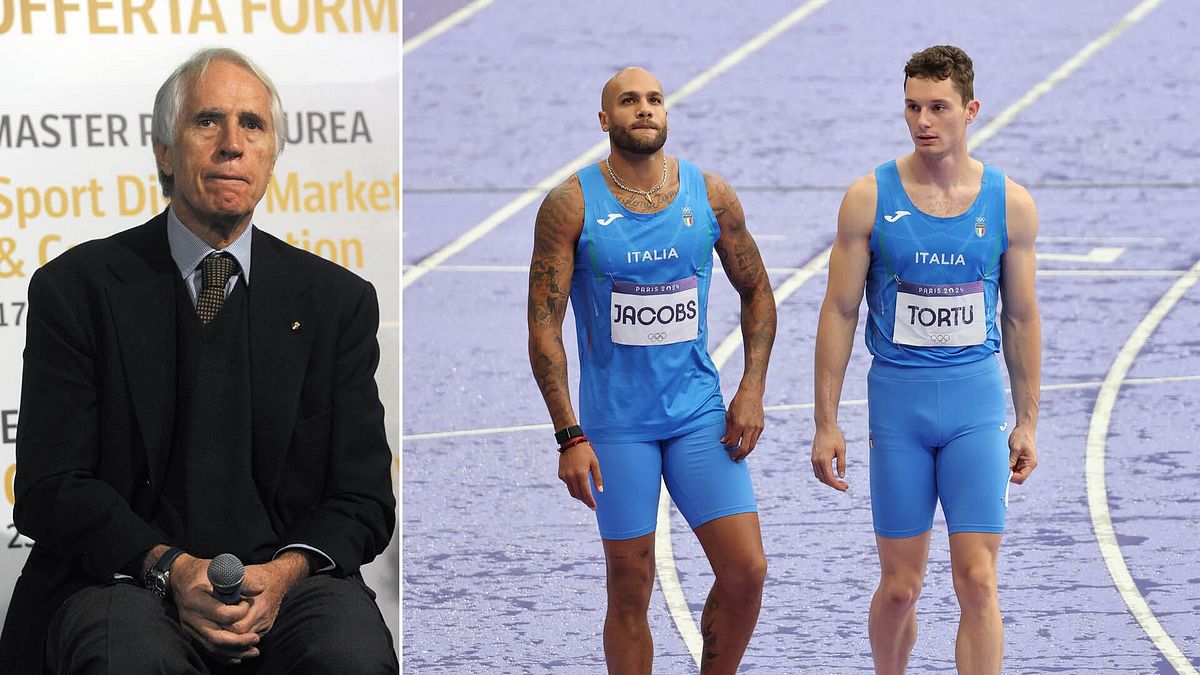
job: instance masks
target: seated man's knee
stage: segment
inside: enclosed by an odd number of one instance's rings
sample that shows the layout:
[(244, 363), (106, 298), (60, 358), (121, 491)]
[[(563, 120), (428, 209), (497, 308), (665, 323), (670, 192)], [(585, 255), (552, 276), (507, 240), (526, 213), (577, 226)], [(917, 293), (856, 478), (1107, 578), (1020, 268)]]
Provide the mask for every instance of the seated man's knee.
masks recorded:
[(364, 639), (362, 632), (351, 630), (335, 630), (321, 639), (308, 641), (288, 672), (301, 673), (361, 673), (365, 675), (395, 675), (398, 667), (393, 650), (373, 639)]
[(201, 659), (174, 618), (154, 595), (145, 589), (128, 584), (86, 587), (68, 598), (52, 619), (46, 634), (46, 660), (50, 672), (75, 674), (108, 673), (150, 674), (196, 672)]
[(264, 637), (260, 645), (263, 662), (262, 673), (396, 673), (399, 667), (391, 634), (373, 599), (360, 581), (319, 575), (311, 578), (294, 588), (282, 605), (274, 627)]

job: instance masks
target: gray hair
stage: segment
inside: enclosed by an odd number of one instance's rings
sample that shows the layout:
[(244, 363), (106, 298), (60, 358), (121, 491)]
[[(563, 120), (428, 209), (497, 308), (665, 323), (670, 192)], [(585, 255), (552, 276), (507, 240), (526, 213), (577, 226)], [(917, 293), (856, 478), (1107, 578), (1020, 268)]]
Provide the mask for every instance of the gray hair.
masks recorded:
[[(269, 92), (272, 121), (276, 142), (276, 160), (283, 151), (286, 141), (286, 120), (278, 92), (269, 77), (245, 55), (231, 48), (206, 48), (198, 51), (176, 69), (161, 86), (155, 98), (152, 119), (152, 138), (154, 143), (170, 148), (175, 144), (178, 118), (187, 92), (203, 75), (214, 61), (224, 61), (242, 67), (254, 75)], [(169, 198), (173, 188), (173, 177), (165, 175), (159, 167), (158, 173), (163, 195)]]

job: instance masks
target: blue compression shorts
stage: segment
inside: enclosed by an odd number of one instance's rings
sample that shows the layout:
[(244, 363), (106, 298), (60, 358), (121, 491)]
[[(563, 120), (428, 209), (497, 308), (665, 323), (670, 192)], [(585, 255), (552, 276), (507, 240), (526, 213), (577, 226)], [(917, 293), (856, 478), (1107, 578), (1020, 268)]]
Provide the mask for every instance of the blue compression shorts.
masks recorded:
[(661, 481), (665, 483), (675, 504), (693, 529), (719, 517), (758, 510), (746, 461), (734, 462), (720, 440), (726, 430), (723, 423), (662, 441), (614, 443), (593, 443), (600, 465), (605, 491), (599, 494), (592, 485), (597, 506), (596, 513), (601, 538), (615, 540), (631, 539), (655, 532)]
[(868, 375), (868, 394), (870, 437), (870, 483), (874, 531), (884, 538), (907, 538), (931, 530), (936, 503), (940, 500), (950, 535), (959, 532), (1004, 533), (1010, 475), (1005, 390), (997, 359), (993, 357), (960, 366), (904, 368), (873, 362)]

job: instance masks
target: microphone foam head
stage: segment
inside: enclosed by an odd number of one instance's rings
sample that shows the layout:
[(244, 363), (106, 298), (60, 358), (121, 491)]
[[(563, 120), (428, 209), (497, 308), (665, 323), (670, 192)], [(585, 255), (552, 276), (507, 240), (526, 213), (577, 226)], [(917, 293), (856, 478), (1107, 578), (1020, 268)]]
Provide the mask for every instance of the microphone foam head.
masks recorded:
[(228, 591), (241, 584), (244, 577), (244, 565), (234, 554), (223, 553), (214, 558), (210, 563), (207, 576), (214, 589)]

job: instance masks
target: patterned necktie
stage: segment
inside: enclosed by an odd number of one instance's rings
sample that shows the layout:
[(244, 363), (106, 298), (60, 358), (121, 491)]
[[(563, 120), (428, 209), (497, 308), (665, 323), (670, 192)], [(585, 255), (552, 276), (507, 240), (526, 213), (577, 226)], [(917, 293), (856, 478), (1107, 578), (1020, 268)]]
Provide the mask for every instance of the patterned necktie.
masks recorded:
[(220, 252), (214, 252), (205, 257), (201, 263), (202, 287), (197, 299), (196, 310), (198, 316), (203, 324), (208, 324), (219, 312), (225, 299), (225, 290), (228, 280), (239, 271), (239, 266), (235, 258), (228, 253)]

